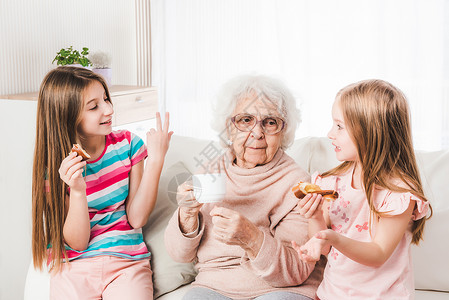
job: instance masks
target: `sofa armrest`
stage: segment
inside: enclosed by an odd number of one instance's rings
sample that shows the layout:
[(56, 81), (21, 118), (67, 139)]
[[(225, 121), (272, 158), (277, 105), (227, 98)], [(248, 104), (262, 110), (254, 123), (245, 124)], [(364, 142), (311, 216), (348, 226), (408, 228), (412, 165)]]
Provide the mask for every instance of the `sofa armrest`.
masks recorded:
[(28, 268), (28, 272), (26, 278), (24, 293), (24, 300), (50, 300), (50, 275), (45, 269), (41, 271), (34, 269), (33, 262), (31, 261)]

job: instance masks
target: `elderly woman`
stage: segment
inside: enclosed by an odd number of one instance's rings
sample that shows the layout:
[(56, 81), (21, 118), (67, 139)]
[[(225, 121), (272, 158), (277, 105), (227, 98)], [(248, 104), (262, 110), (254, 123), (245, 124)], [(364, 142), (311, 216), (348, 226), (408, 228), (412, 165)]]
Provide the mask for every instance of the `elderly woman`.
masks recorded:
[(318, 285), (322, 278), (323, 262), (317, 264), (302, 262), (291, 245), (292, 240), (303, 245), (308, 239), (308, 222), (298, 213), (297, 200), (290, 189), (299, 181), (309, 181), (309, 175), (296, 164), (283, 150), (292, 143), (299, 120), (299, 116), (294, 97), (282, 83), (266, 76), (244, 76), (233, 79), (224, 86), (216, 104), (215, 128), (228, 139), (226, 154), (210, 164), (205, 172), (226, 174), (226, 194), (221, 202), (203, 204), (196, 201), (191, 184), (187, 182), (179, 186), (177, 197), (179, 207), (171, 219), (165, 233), (165, 243), (168, 252), (173, 259), (180, 262), (196, 262), (198, 273), (191, 289), (183, 299), (313, 299)]

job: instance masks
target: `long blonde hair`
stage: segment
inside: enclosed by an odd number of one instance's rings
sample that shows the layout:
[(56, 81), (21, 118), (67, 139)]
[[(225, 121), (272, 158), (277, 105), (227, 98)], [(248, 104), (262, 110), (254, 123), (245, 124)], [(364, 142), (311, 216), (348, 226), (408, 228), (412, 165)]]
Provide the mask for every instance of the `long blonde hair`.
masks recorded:
[(60, 178), (58, 171), (62, 161), (69, 153), (73, 143), (81, 143), (77, 128), (80, 123), (84, 106), (83, 93), (92, 82), (97, 81), (103, 85), (108, 99), (110, 99), (108, 88), (102, 77), (85, 68), (69, 67), (59, 67), (49, 72), (44, 78), (39, 91), (37, 109), (36, 140), (34, 154), (32, 184), (32, 254), (35, 267), (41, 269), (44, 262), (47, 258), (47, 247), (51, 247), (50, 261), (57, 271), (61, 265), (62, 258), (66, 256), (63, 238), (63, 226), (65, 219), (65, 199), (67, 192), (67, 186)]
[[(362, 182), (371, 211), (378, 216), (382, 215), (374, 206), (372, 195), (376, 187), (387, 189), (396, 192), (410, 192), (425, 201), (427, 200), (424, 194), (413, 148), (409, 109), (406, 98), (402, 92), (391, 84), (381, 80), (365, 80), (347, 86), (339, 91), (336, 98), (342, 111), (346, 127), (358, 151), (358, 157), (362, 167)], [(411, 241), (417, 245), (422, 238), (425, 222), (431, 216), (414, 221), (412, 231), (413, 237)], [(342, 174), (353, 166), (355, 162), (344, 162), (335, 168), (323, 174), (323, 176)], [(402, 184), (398, 185), (398, 179)]]

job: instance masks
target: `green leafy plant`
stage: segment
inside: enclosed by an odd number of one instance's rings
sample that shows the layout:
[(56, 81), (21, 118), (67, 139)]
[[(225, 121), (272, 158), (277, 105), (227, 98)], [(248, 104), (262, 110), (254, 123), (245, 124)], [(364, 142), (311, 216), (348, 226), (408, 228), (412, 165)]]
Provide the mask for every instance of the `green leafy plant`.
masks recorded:
[(74, 51), (73, 46), (69, 46), (71, 47), (61, 49), (57, 54), (52, 63), (57, 62), (57, 65), (62, 65), (79, 64), (83, 66), (84, 67), (90, 66), (92, 64), (87, 56), (89, 54), (89, 50), (87, 47), (83, 47), (81, 52), (75, 49)]

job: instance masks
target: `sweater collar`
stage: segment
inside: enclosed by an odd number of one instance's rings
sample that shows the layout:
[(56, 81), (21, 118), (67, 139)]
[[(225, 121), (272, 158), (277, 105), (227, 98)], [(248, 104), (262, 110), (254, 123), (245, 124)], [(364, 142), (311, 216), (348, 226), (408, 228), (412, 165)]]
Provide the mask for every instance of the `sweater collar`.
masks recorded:
[(268, 172), (276, 166), (277, 166), (279, 162), (283, 156), (284, 152), (280, 147), (274, 156), (271, 161), (263, 165), (259, 165), (253, 168), (248, 168), (250, 169), (240, 167), (236, 164), (234, 162), (236, 158), (235, 154), (229, 149), (227, 150), (226, 155), (226, 162), (228, 166), (227, 168), (233, 173), (238, 175), (245, 176), (253, 176), (257, 174), (266, 173)]

